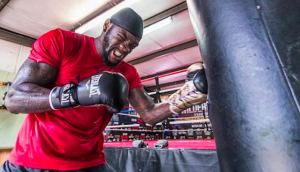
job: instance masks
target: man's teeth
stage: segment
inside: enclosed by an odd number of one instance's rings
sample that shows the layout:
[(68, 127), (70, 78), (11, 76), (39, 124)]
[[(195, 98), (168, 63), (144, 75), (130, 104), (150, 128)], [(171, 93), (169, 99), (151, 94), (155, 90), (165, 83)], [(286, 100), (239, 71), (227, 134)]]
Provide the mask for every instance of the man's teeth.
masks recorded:
[(117, 49), (115, 52), (116, 57), (117, 56), (121, 56), (122, 55)]

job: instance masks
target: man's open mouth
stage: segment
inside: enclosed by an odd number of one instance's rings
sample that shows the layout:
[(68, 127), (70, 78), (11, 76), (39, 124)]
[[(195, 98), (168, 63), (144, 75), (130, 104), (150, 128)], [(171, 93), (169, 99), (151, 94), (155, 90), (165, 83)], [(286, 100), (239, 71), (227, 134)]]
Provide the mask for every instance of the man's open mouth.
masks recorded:
[(113, 52), (114, 56), (118, 58), (122, 58), (123, 56), (123, 54), (117, 49), (116, 48)]

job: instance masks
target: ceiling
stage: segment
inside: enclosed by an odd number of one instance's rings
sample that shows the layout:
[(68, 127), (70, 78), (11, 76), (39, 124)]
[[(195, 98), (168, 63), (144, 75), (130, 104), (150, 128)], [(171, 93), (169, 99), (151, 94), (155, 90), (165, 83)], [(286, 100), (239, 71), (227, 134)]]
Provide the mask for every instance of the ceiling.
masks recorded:
[[(125, 61), (135, 66), (143, 80), (156, 75), (168, 73), (187, 68), (191, 64), (202, 61), (199, 49), (195, 40), (195, 36), (189, 16), (185, 0), (135, 0), (136, 2), (130, 6), (135, 11), (140, 14), (144, 21), (144, 25), (148, 25), (156, 21), (171, 15), (172, 23), (148, 34), (143, 36), (139, 46), (130, 54), (125, 59)], [(65, 1), (57, 0), (46, 1), (36, 0), (28, 0), (24, 1), (18, 0), (10, 0), (6, 6), (0, 11), (0, 27), (35, 39), (47, 31), (57, 28), (74, 31), (74, 29), (96, 16), (104, 12), (104, 11), (124, 2), (123, 0), (63, 0)], [(181, 86), (185, 77), (185, 73), (179, 73), (168, 76), (159, 78), (159, 82), (163, 89), (167, 89)], [(100, 36), (104, 20), (95, 27), (88, 30), (83, 34), (95, 37)], [(155, 85), (155, 80), (151, 80), (143, 83), (144, 86), (153, 89)]]

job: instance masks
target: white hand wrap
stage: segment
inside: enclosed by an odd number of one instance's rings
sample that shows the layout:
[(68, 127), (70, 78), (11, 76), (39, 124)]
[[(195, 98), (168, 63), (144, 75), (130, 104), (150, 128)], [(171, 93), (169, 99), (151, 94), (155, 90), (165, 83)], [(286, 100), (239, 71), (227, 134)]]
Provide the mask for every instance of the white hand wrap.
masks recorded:
[(174, 114), (178, 114), (190, 107), (191, 107), (194, 105), (205, 103), (207, 99), (207, 95), (202, 93), (198, 91), (197, 90), (193, 83), (193, 81), (188, 81), (176, 92), (170, 96), (168, 100), (170, 105), (170, 111), (174, 113)]

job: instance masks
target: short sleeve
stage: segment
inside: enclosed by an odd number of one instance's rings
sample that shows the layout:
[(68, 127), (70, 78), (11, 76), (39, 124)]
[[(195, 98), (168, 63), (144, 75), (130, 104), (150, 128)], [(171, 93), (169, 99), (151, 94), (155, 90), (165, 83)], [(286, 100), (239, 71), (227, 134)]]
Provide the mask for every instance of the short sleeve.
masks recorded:
[(129, 89), (131, 90), (135, 88), (141, 87), (143, 86), (141, 82), (140, 77), (135, 67), (128, 64), (128, 67), (127, 72), (128, 70), (127, 76), (127, 80), (129, 85)]
[(37, 39), (33, 45), (32, 44), (32, 49), (28, 58), (36, 62), (41, 62), (49, 64), (54, 67), (59, 68), (63, 52), (63, 47), (64, 41), (63, 36), (59, 29), (55, 29), (46, 33)]

